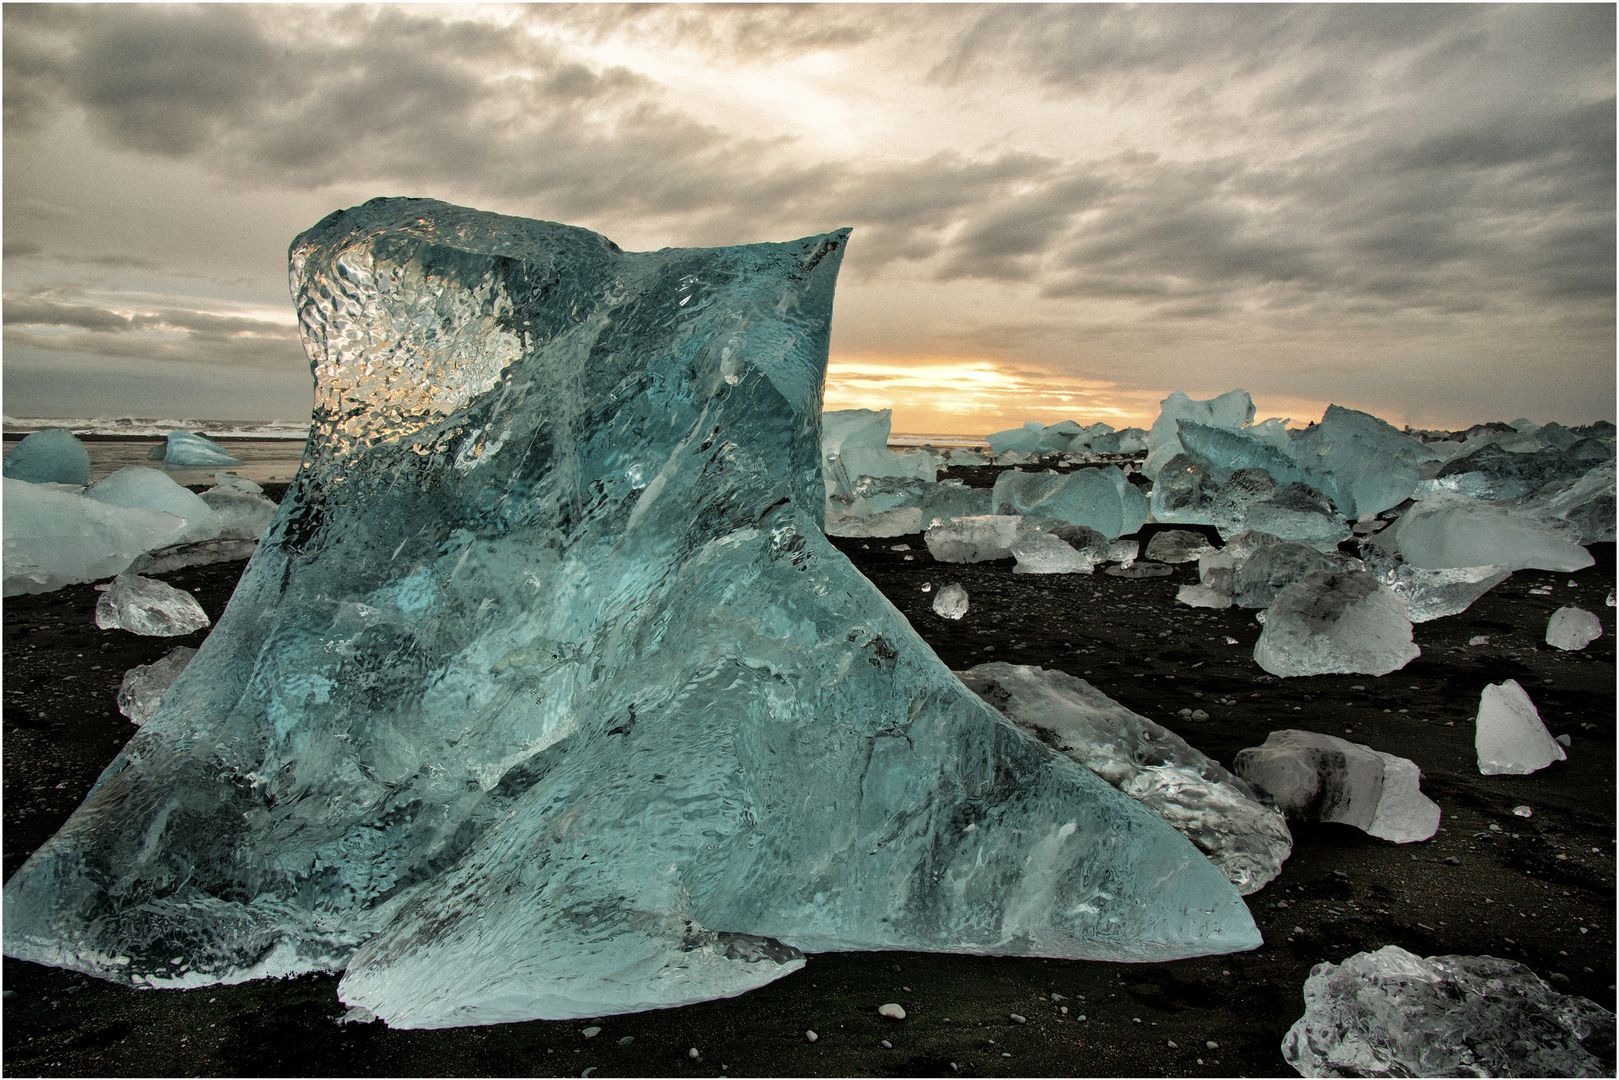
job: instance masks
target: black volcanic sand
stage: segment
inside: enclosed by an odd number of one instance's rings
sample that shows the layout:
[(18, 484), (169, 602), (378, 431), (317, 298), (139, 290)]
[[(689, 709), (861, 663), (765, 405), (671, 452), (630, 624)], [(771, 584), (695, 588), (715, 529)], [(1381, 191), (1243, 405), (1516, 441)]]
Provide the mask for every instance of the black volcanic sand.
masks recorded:
[[(379, 1023), (340, 1025), (335, 975), (177, 991), (139, 991), (22, 961), (4, 960), (3, 1065), (9, 1075), (505, 1075), (608, 1076), (1293, 1075), (1278, 1047), (1303, 1010), (1302, 985), (1312, 965), (1393, 943), (1419, 954), (1487, 954), (1519, 960), (1560, 988), (1615, 1007), (1615, 727), (1614, 544), (1595, 545), (1596, 565), (1572, 575), (1520, 571), (1461, 615), (1417, 626), (1421, 657), (1394, 675), (1272, 679), (1253, 664), (1254, 612), (1193, 610), (1173, 602), (1177, 586), (1197, 580), (1194, 563), (1165, 578), (1012, 574), (1012, 562), (936, 565), (918, 536), (835, 541), (954, 669), (998, 659), (1076, 673), (1223, 763), (1276, 728), (1298, 727), (1351, 738), (1416, 761), (1445, 818), (1436, 839), (1396, 846), (1343, 826), (1294, 826), (1294, 850), (1279, 879), (1248, 899), (1266, 943), (1253, 953), (1144, 965), (897, 953), (813, 956), (804, 970), (736, 999), (599, 1020), (600, 1035), (584, 1039), (588, 1021), (536, 1022), (436, 1031), (391, 1031)], [(95, 591), (88, 585), (4, 600), (4, 872), (7, 877), (62, 824), (134, 729), (116, 712), (115, 695), (124, 671), (205, 636), (161, 640), (94, 628)], [(1525, 685), (1552, 732), (1573, 737), (1568, 760), (1524, 778), (1478, 774), (1472, 727), (1482, 687), (1509, 677)], [(1582, 652), (1562, 654), (1543, 643), (1548, 616), (1567, 603), (1598, 613), (1605, 635)], [(164, 579), (195, 594), (213, 619), (222, 612), (244, 563), (174, 571)], [(956, 581), (969, 591), (972, 607), (958, 623), (935, 616), (930, 605), (938, 587)], [(904, 1022), (877, 1015), (887, 1001), (904, 1006)], [(1203, 723), (1179, 719), (1182, 707), (1207, 711)], [(993, 470), (955, 470), (981, 484)]]

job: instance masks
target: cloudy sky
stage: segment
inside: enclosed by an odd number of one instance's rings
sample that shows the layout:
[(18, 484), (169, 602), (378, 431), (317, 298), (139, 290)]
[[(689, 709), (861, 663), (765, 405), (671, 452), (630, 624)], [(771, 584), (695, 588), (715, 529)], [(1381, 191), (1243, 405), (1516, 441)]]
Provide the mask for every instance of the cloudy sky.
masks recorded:
[(1267, 415), (1315, 419), (1331, 401), (1422, 427), (1519, 417), (1575, 423), (1615, 418), (1615, 10), (1612, 5), (992, 6), (112, 6), (4, 5), (4, 410), (8, 415), (307, 418), (311, 387), (287, 292), (285, 254), (290, 239), (331, 211), (381, 195), (421, 196), (589, 227), (630, 249), (777, 241), (853, 225), (836, 304), (827, 408), (894, 406), (897, 431), (980, 434), (1028, 419), (1148, 423), (1170, 390), (1206, 397), (1240, 385)]

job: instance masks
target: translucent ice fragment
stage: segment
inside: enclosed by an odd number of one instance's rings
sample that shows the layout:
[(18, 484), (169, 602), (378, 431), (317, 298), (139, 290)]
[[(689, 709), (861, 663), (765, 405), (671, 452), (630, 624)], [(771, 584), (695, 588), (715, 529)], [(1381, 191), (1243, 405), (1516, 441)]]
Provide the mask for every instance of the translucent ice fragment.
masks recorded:
[(1409, 499), (1417, 486), (1420, 466), (1439, 457), (1418, 439), (1369, 414), (1329, 404), (1322, 421), (1307, 428), (1291, 439), (1287, 452), (1303, 468), (1327, 480), (1321, 489), (1343, 515), (1352, 518), (1363, 512), (1378, 513)]
[(1272, 499), (1278, 490), (1269, 473), (1259, 468), (1243, 468), (1231, 473), (1215, 494), (1209, 505), (1209, 522), (1214, 525), (1223, 541), (1248, 530), (1246, 523), (1249, 512), (1256, 504)]
[(1251, 397), (1245, 390), (1233, 390), (1212, 399), (1200, 401), (1192, 399), (1182, 391), (1175, 391), (1161, 402), (1161, 411), (1145, 437), (1149, 455), (1144, 472), (1155, 479), (1163, 464), (1182, 451), (1178, 434), (1178, 421), (1185, 420), (1232, 429), (1240, 429), (1251, 422), (1255, 412)]
[(1059, 671), (996, 662), (958, 673), (967, 686), (1008, 716), (1018, 726), (1065, 753), (1121, 791), (1149, 807), (1186, 836), (1218, 866), (1244, 895), (1255, 892), (1275, 877), (1291, 850), (1291, 836), (1279, 812), (1261, 802), (1249, 784), (1187, 744), (1175, 733), (1127, 709), (1084, 680)]
[(1149, 542), (1144, 556), (1149, 559), (1170, 564), (1178, 564), (1197, 560), (1201, 555), (1218, 550), (1204, 534), (1186, 530), (1171, 529), (1158, 532)]
[(1350, 525), (1334, 511), (1332, 504), (1322, 493), (1305, 484), (1294, 483), (1270, 498), (1250, 505), (1242, 522), (1242, 528), (1260, 530), (1287, 540), (1303, 543), (1323, 552), (1334, 551), (1340, 543), (1351, 536)]
[(93, 581), (122, 572), (142, 553), (161, 544), (184, 526), (184, 520), (168, 513), (111, 506), (53, 486), (6, 478), (4, 482), (4, 595), (45, 592), (70, 584)]
[(1615, 465), (1607, 463), (1590, 470), (1577, 479), (1554, 482), (1522, 500), (1523, 508), (1539, 516), (1564, 519), (1572, 523), (1579, 529), (1579, 543), (1615, 542), (1616, 532)]
[(1600, 621), (1594, 614), (1577, 607), (1565, 606), (1558, 609), (1549, 620), (1545, 636), (1546, 643), (1562, 651), (1576, 651), (1584, 649), (1588, 644), (1601, 636), (1603, 632)]
[(932, 609), (940, 617), (952, 620), (959, 620), (965, 615), (969, 607), (969, 595), (960, 584), (952, 583), (941, 588), (934, 598)]
[(242, 461), (231, 456), (223, 447), (202, 435), (184, 431), (172, 431), (168, 435), (162, 459), (166, 464), (199, 467), (241, 465)]
[(1413, 505), (1397, 521), (1397, 543), (1400, 556), (1409, 565), (1427, 570), (1497, 564), (1512, 570), (1533, 569), (1572, 571), (1592, 565), (1594, 557), (1579, 544), (1579, 527), (1565, 521), (1538, 517), (1524, 511), (1457, 496), (1440, 494)]
[(1515, 499), (1532, 494), (1552, 483), (1575, 480), (1589, 471), (1594, 463), (1572, 447), (1566, 450), (1538, 446), (1531, 452), (1514, 452), (1497, 441), (1466, 454), (1452, 458), (1437, 471), (1434, 484), (1435, 489), (1484, 500)]
[(80, 440), (67, 430), (54, 428), (34, 432), (26, 436), (5, 456), (2, 469), (4, 478), (36, 483), (58, 483), (83, 487), (91, 482), (91, 465), (88, 451)]
[(1286, 729), (1271, 732), (1263, 745), (1242, 750), (1233, 760), (1233, 771), (1275, 800), (1277, 807), (1293, 821), (1346, 823), (1380, 838), (1399, 843), (1427, 840), (1438, 831), (1441, 809), (1420, 791), (1420, 770), (1412, 761), (1336, 737), (1303, 730)]
[(991, 452), (998, 455), (1008, 451), (1031, 452), (1035, 451), (1040, 442), (1043, 432), (1043, 426), (1029, 427), (1025, 426), (992, 433), (985, 437)]
[(274, 519), (278, 508), (277, 503), (263, 496), (231, 486), (220, 485), (200, 493), (200, 499), (217, 515), (220, 527), (219, 536), (223, 539), (258, 540)]
[(126, 672), (117, 695), (118, 710), (137, 726), (141, 726), (154, 715), (163, 696), (175, 679), (197, 653), (196, 649), (180, 645), (155, 662), (133, 668)]
[(927, 529), (925, 541), (931, 556), (938, 562), (968, 563), (995, 560), (1011, 557), (1011, 544), (1027, 526), (1024, 518), (1017, 515), (985, 515), (959, 518)]
[(1184, 454), (1176, 454), (1163, 464), (1154, 478), (1149, 507), (1154, 520), (1164, 523), (1211, 524), (1210, 512), (1218, 486), (1203, 466)]
[(1196, 608), (1224, 609), (1232, 606), (1233, 601), (1230, 593), (1220, 591), (1203, 584), (1192, 585), (1188, 584), (1179, 587), (1176, 598), (1177, 602)]
[(970, 692), (824, 536), (820, 414), (835, 279), (846, 232), (780, 244), (628, 254), (593, 232), (417, 200), (382, 200), (332, 215), (293, 243), (291, 275), (316, 383), (316, 422), (305, 462), (215, 631), (78, 812), (5, 883), (5, 952), (140, 985), (189, 985), (315, 970), (343, 971), (338, 997), (402, 1028), (600, 1016), (739, 994), (801, 967), (805, 951), (879, 949), (1154, 960), (1255, 947), (1260, 935), (1232, 884), (1177, 831), (1073, 761), (1025, 735)]
[(242, 561), (251, 557), (257, 546), (255, 540), (229, 539), (215, 539), (192, 544), (172, 545), (154, 549), (136, 557), (128, 566), (129, 572), (147, 575), (164, 574), (181, 568), (235, 561)]
[(194, 597), (163, 582), (133, 574), (120, 574), (105, 588), (96, 605), (95, 622), (100, 629), (122, 629), (139, 635), (171, 637), (185, 635), (209, 625), (210, 620)]
[(1566, 751), (1551, 737), (1531, 699), (1516, 680), (1508, 679), (1501, 683), (1486, 686), (1482, 693), (1476, 721), (1475, 744), (1481, 775), (1525, 775), (1546, 767), (1554, 762), (1566, 760)]
[(1269, 607), (1284, 588), (1315, 571), (1344, 571), (1365, 569), (1361, 561), (1335, 551), (1324, 553), (1302, 543), (1284, 541), (1263, 548), (1245, 560), (1234, 572), (1232, 594), (1237, 607), (1258, 609)]
[(97, 482), (86, 490), (85, 497), (115, 506), (165, 512), (182, 519), (184, 525), (175, 535), (166, 539), (163, 544), (194, 543), (212, 539), (221, 535), (221, 518), (203, 498), (177, 483), (160, 470), (137, 466), (130, 466), (119, 470)]
[(1283, 677), (1336, 673), (1383, 675), (1399, 669), (1420, 655), (1403, 600), (1363, 571), (1315, 571), (1282, 589), (1265, 613), (1264, 628), (1254, 650), (1255, 661), (1268, 673)]
[(1052, 527), (1049, 531), (1029, 527), (1029, 519), (1022, 519), (1023, 524), (1007, 549), (1016, 558), (1015, 573), (1092, 573), (1096, 566), (1108, 559), (1112, 546), (1103, 534), (1085, 526), (1068, 526)]
[(1406, 601), (1412, 623), (1419, 623), (1463, 612), (1481, 596), (1511, 576), (1511, 570), (1501, 566), (1460, 567), (1437, 570), (1426, 570), (1399, 563), (1380, 575), (1380, 581)]
[(1487, 956), (1444, 955), (1422, 958), (1391, 944), (1376, 951), (1354, 954), (1341, 964), (1317, 963), (1304, 985), (1305, 1012), (1284, 1037), (1281, 1056), (1303, 1077), (1391, 1076), (1606, 1076), (1613, 1066), (1587, 1048), (1613, 1045), (1615, 1015), (1587, 999), (1559, 994), (1521, 963)]

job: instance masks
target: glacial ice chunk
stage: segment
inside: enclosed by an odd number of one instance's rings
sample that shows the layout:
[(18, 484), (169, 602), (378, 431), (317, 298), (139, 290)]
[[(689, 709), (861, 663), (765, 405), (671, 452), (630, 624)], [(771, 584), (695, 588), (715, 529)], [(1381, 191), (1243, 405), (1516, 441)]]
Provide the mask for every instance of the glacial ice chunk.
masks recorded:
[(1112, 554), (1111, 546), (1104, 534), (1084, 526), (1066, 525), (1045, 530), (1023, 527), (1008, 546), (1009, 553), (1017, 559), (1013, 573), (1076, 573), (1089, 574)]
[(1203, 555), (1218, 550), (1204, 534), (1187, 530), (1171, 529), (1158, 532), (1148, 543), (1145, 558), (1169, 564), (1177, 564), (1194, 561)]
[(1322, 493), (1305, 484), (1294, 483), (1269, 499), (1250, 504), (1241, 523), (1242, 528), (1260, 530), (1287, 540), (1303, 543), (1323, 552), (1335, 551), (1339, 544), (1350, 537), (1351, 529), (1347, 522), (1334, 511), (1332, 504)]
[(1086, 681), (1059, 671), (993, 662), (958, 673), (965, 684), (1027, 732), (1063, 752), (1124, 793), (1148, 806), (1193, 842), (1246, 895), (1257, 891), (1277, 876), (1293, 845), (1281, 813), (1261, 802), (1249, 784), (1191, 746), (1173, 732), (1127, 709)]
[(1522, 963), (1486, 956), (1442, 955), (1423, 958), (1391, 944), (1373, 952), (1356, 953), (1341, 964), (1315, 964), (1304, 986), (1305, 1012), (1284, 1037), (1281, 1056), (1303, 1077), (1430, 1076), (1528, 1076), (1593, 1077), (1611, 1075), (1612, 1063), (1589, 1050), (1614, 1045), (1615, 1015), (1588, 999), (1558, 993)]
[(1295, 729), (1272, 731), (1262, 746), (1242, 749), (1233, 760), (1232, 770), (1255, 788), (1269, 795), (1289, 819), (1307, 822), (1330, 822), (1348, 824), (1379, 838), (1401, 844), (1429, 839), (1437, 833), (1441, 817), (1440, 807), (1420, 791), (1420, 768), (1407, 759), (1330, 735)]
[(1148, 517), (1147, 499), (1116, 466), (1082, 468), (1065, 475), (1053, 472), (1031, 473), (1014, 470), (1003, 471), (996, 479), (992, 494), (992, 504), (997, 515), (1016, 514), (1049, 518), (1069, 524), (1088, 526), (1112, 538), (1137, 531)]
[(141, 726), (155, 714), (164, 694), (198, 651), (187, 646), (178, 646), (152, 664), (138, 666), (126, 672), (117, 695), (118, 710), (136, 726)]
[(99, 629), (122, 629), (139, 635), (169, 637), (185, 635), (209, 625), (210, 620), (194, 597), (163, 582), (133, 574), (119, 574), (109, 585), (96, 587), (103, 590), (95, 608), (95, 623)]
[(1337, 673), (1384, 675), (1401, 668), (1420, 655), (1403, 600), (1363, 571), (1314, 571), (1282, 589), (1265, 613), (1264, 628), (1254, 650), (1254, 659), (1265, 672), (1281, 677)]
[(1486, 501), (1523, 498), (1555, 482), (1576, 480), (1592, 468), (1593, 462), (1580, 456), (1575, 449), (1561, 450), (1549, 447), (1538, 448), (1531, 452), (1513, 452), (1495, 442), (1448, 461), (1437, 472), (1434, 482), (1435, 489)]
[(990, 512), (990, 490), (969, 488), (956, 479), (935, 483), (914, 477), (861, 477), (849, 495), (829, 495), (826, 508), (827, 518), (825, 529), (827, 535), (887, 537), (919, 532), (936, 518), (943, 520), (959, 517), (984, 515)]
[(802, 967), (804, 952), (870, 948), (1152, 961), (1253, 948), (1260, 935), (1232, 884), (1177, 831), (1067, 757), (1021, 732), (970, 692), (821, 532), (820, 404), (843, 231), (782, 244), (627, 253), (593, 232), (418, 200), (385, 200), (333, 214), (293, 243), (291, 276), (316, 382), (315, 425), (305, 462), (212, 635), (71, 819), (4, 886), (5, 953), (133, 985), (195, 985), (314, 970), (344, 971), (338, 997), (403, 1028), (610, 1015), (738, 994)]
[(1562, 651), (1580, 651), (1603, 634), (1601, 622), (1596, 615), (1577, 607), (1565, 606), (1558, 609), (1549, 620), (1545, 637), (1546, 643)]
[(48, 485), (5, 478), (3, 492), (4, 596), (51, 591), (68, 584), (94, 581), (123, 572), (142, 553), (165, 542), (185, 525), (185, 520), (163, 512), (115, 507)]
[(220, 527), (219, 535), (222, 540), (257, 540), (273, 522), (279, 505), (261, 494), (256, 494), (231, 486), (219, 485), (201, 492), (200, 500), (217, 515)]
[(1181, 421), (1179, 427), (1181, 443), (1187, 456), (1204, 467), (1215, 482), (1224, 485), (1234, 472), (1245, 469), (1263, 469), (1278, 486), (1300, 481), (1322, 491), (1328, 486), (1326, 477), (1316, 471), (1299, 466), (1290, 456), (1269, 441), (1251, 435), (1246, 432), (1186, 421)]
[(53, 428), (30, 433), (5, 455), (1, 471), (4, 478), (36, 483), (56, 483), (83, 487), (91, 481), (91, 466), (88, 450), (79, 439), (66, 429)]
[(1209, 507), (1209, 518), (1223, 541), (1249, 529), (1245, 523), (1252, 507), (1275, 496), (1277, 489), (1269, 473), (1259, 468), (1244, 468), (1231, 473), (1216, 493)]
[(84, 493), (85, 497), (115, 506), (164, 512), (181, 519), (183, 526), (163, 544), (198, 543), (221, 535), (222, 518), (206, 501), (159, 470), (131, 465), (115, 472), (92, 485)]
[(1497, 565), (1429, 570), (1398, 563), (1379, 575), (1379, 580), (1406, 601), (1410, 619), (1415, 624), (1461, 613), (1485, 593), (1511, 576), (1509, 568)]
[(1320, 423), (1314, 424), (1292, 438), (1287, 451), (1302, 468), (1327, 479), (1325, 486), (1316, 484), (1344, 516), (1353, 518), (1364, 512), (1379, 513), (1411, 497), (1418, 483), (1420, 466), (1439, 457), (1419, 440), (1370, 414), (1329, 404)]
[(202, 467), (241, 465), (242, 461), (233, 457), (220, 445), (200, 434), (184, 431), (171, 431), (167, 437), (166, 446), (154, 449), (153, 457), (160, 457), (167, 465)]
[(932, 558), (938, 562), (965, 563), (997, 560), (1011, 557), (1011, 546), (1021, 533), (1031, 531), (1029, 520), (1018, 515), (983, 515), (958, 518), (927, 529), (924, 540)]
[(1034, 424), (995, 432), (985, 437), (992, 453), (997, 455), (1010, 451), (1033, 453), (1039, 445), (1044, 431), (1043, 425)]
[(960, 584), (952, 583), (941, 588), (935, 596), (932, 606), (933, 612), (943, 618), (954, 620), (960, 620), (969, 609), (969, 594)]
[(1231, 429), (1239, 429), (1250, 423), (1256, 411), (1251, 396), (1244, 390), (1233, 390), (1208, 400), (1194, 400), (1182, 391), (1175, 391), (1162, 401), (1160, 412), (1147, 434), (1146, 439), (1149, 455), (1144, 471), (1148, 477), (1155, 478), (1164, 464), (1183, 449), (1180, 443), (1178, 423), (1184, 420)]
[(1205, 468), (1185, 454), (1177, 454), (1162, 465), (1154, 479), (1149, 504), (1152, 517), (1160, 523), (1212, 524), (1210, 513), (1219, 485), (1215, 484)]
[(1234, 571), (1232, 594), (1237, 607), (1258, 609), (1269, 607), (1284, 588), (1315, 571), (1344, 571), (1365, 569), (1361, 561), (1337, 552), (1324, 553), (1302, 543), (1284, 541), (1264, 547), (1242, 562)]
[(1484, 775), (1527, 775), (1568, 757), (1563, 747), (1550, 735), (1530, 697), (1516, 680), (1508, 679), (1501, 683), (1486, 686), (1482, 692), (1476, 720), (1475, 743), (1480, 773)]
[(1416, 568), (1431, 569), (1500, 565), (1512, 570), (1533, 569), (1570, 572), (1592, 565), (1594, 557), (1579, 544), (1579, 527), (1563, 520), (1543, 518), (1499, 504), (1487, 503), (1459, 496), (1439, 494), (1413, 505), (1396, 522), (1397, 548), (1403, 561)]
[(1524, 509), (1538, 516), (1568, 520), (1579, 529), (1579, 543), (1615, 542), (1616, 536), (1615, 465), (1608, 463), (1593, 468), (1577, 479), (1554, 482), (1522, 500), (1521, 504)]

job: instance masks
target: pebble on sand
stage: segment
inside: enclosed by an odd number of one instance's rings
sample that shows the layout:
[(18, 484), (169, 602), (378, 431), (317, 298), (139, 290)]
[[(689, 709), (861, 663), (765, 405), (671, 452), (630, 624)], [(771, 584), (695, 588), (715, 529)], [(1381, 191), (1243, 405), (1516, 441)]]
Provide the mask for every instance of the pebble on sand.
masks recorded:
[(813, 1030), (807, 1030), (805, 1033), (805, 1037), (807, 1042), (813, 1043), (817, 1041), (819, 1037), (817, 1033)]
[(897, 1003), (887, 1003), (879, 1007), (878, 1012), (879, 1015), (894, 1020), (904, 1020), (906, 1017), (906, 1011)]
[(1018, 1024), (1027, 1024), (1027, 1018), (1017, 1013), (1012, 1013), (1008, 1015), (1012, 1022)]
[(580, 1033), (586, 1039), (590, 1039), (600, 1034), (602, 1029), (598, 1026), (589, 1026), (582, 1029)]

